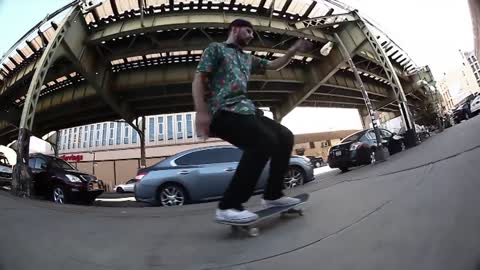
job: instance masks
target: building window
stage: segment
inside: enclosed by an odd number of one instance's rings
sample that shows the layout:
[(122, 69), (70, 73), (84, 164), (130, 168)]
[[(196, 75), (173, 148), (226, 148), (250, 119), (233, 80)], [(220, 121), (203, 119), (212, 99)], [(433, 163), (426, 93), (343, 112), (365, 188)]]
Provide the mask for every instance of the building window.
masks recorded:
[(83, 148), (87, 148), (88, 146), (88, 126), (85, 126), (84, 131), (83, 147)]
[(124, 144), (129, 144), (129, 126), (126, 122), (125, 124), (124, 133)]
[(475, 76), (478, 81), (480, 79), (478, 73), (474, 73)]
[(315, 142), (309, 142), (310, 149), (314, 149), (315, 147)]
[(77, 128), (74, 128), (73, 131), (73, 140), (72, 149), (76, 149), (77, 143)]
[(94, 125), (91, 125), (90, 128), (90, 141), (89, 146), (92, 147), (93, 147), (94, 143)]
[(150, 117), (149, 120), (149, 142), (154, 142), (155, 134), (155, 126), (154, 119), (155, 121), (154, 117)]
[(122, 123), (118, 122), (115, 124), (117, 125), (116, 134), (116, 145), (120, 145), (121, 143), (121, 124)]
[(71, 141), (72, 129), (69, 129), (68, 132), (68, 138), (67, 145), (67, 149), (70, 149), (71, 147)]
[(173, 136), (174, 130), (173, 132), (174, 127), (173, 122), (173, 116), (168, 116), (167, 119), (167, 139), (169, 140), (173, 140)]
[(183, 119), (183, 115), (178, 115), (176, 116), (177, 126), (177, 139), (183, 139), (183, 132), (182, 125)]
[(193, 129), (192, 114), (187, 114), (186, 117), (186, 125), (187, 137), (188, 139), (193, 138)]
[(96, 142), (95, 146), (98, 146), (96, 147), (100, 146), (100, 142), (101, 136), (100, 138), (101, 134), (101, 132), (100, 134), (101, 124), (97, 124), (96, 127)]
[(133, 127), (132, 130), (132, 144), (136, 144), (137, 143), (137, 139), (138, 133)]
[(157, 118), (158, 122), (158, 141), (163, 141), (164, 139), (164, 120), (163, 116), (160, 116)]
[(103, 124), (102, 135), (102, 146), (105, 146), (106, 145), (107, 137), (107, 123), (105, 123)]
[(82, 143), (83, 133), (83, 127), (81, 127), (79, 128), (78, 137), (78, 147), (79, 149), (82, 148), (82, 144), (80, 143)]
[(109, 145), (113, 145), (114, 143), (114, 124), (112, 121), (110, 124), (109, 140)]

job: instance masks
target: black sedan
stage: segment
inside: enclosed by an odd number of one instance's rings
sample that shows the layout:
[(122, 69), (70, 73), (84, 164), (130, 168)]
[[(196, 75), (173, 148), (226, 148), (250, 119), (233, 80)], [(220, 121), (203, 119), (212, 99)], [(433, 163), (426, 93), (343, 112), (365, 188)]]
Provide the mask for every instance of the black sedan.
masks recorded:
[[(376, 161), (375, 156), (375, 152), (377, 145), (376, 137), (373, 129), (366, 129), (351, 135), (344, 139), (337, 145), (330, 148), (328, 158), (328, 163), (331, 168), (338, 168), (343, 172), (348, 171), (348, 168), (373, 163)], [(397, 135), (385, 129), (379, 129), (383, 145), (388, 148), (390, 154), (402, 151), (406, 147), (403, 141), (403, 137)]]

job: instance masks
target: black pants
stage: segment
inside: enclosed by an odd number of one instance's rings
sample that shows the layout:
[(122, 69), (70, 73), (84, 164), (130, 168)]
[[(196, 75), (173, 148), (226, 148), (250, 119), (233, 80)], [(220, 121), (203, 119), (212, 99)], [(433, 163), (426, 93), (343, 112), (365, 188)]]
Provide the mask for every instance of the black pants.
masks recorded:
[(268, 182), (264, 192), (264, 199), (274, 200), (283, 196), (283, 182), (284, 176), (288, 169), (288, 166), (294, 141), (294, 137), (292, 133), (289, 129), (274, 121), (264, 116), (256, 115), (245, 115), (224, 111), (219, 111), (214, 116), (210, 127), (213, 135), (222, 139), (230, 143), (244, 151), (239, 164), (231, 182), (219, 204), (219, 209), (229, 209), (231, 208), (242, 209), (242, 204), (249, 200), (254, 191), (257, 182), (265, 166), (269, 159), (271, 160)]

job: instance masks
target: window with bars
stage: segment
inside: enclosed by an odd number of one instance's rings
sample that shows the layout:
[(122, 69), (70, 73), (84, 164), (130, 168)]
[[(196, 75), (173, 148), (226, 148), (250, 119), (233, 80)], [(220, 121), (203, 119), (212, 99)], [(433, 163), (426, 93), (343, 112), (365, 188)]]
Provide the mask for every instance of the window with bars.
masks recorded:
[(160, 116), (157, 118), (158, 122), (158, 141), (163, 141), (164, 139), (164, 117), (162, 116)]
[(124, 144), (129, 144), (129, 126), (126, 122), (125, 124), (124, 131)]
[(176, 116), (177, 128), (177, 139), (183, 139), (183, 131), (182, 127), (183, 121), (183, 115), (178, 115)]
[(68, 132), (68, 138), (67, 145), (67, 149), (70, 149), (71, 147), (71, 141), (72, 129), (69, 129)]
[(173, 140), (174, 128), (173, 120), (173, 116), (167, 116), (167, 140)]
[(83, 135), (82, 137), (83, 131), (83, 127), (81, 127), (79, 128), (78, 137), (78, 147), (79, 149), (82, 148), (82, 141)]
[(149, 142), (154, 142), (155, 140), (155, 121), (154, 123), (155, 118), (153, 117), (149, 117), (149, 132), (148, 130), (149, 136)]
[(103, 124), (102, 135), (102, 146), (105, 146), (106, 145), (107, 137), (107, 123), (105, 123)]
[(115, 127), (114, 129), (114, 124), (112, 121), (110, 124), (109, 140), (109, 144), (110, 146), (114, 144), (114, 133)]
[(193, 127), (192, 114), (187, 114), (186, 117), (186, 134), (188, 139), (193, 138)]
[(90, 141), (89, 146), (92, 147), (94, 146), (94, 125), (91, 125), (90, 128)]
[(96, 141), (95, 146), (98, 146), (96, 147), (100, 146), (101, 134), (101, 124), (97, 124), (96, 127)]
[(121, 143), (121, 124), (122, 123), (118, 122), (115, 124), (117, 125), (116, 134), (116, 145), (120, 145)]
[(83, 144), (83, 148), (87, 148), (88, 146), (88, 126), (85, 126), (84, 129), (84, 137)]
[(73, 131), (73, 138), (72, 149), (76, 149), (77, 143), (77, 128), (74, 128)]

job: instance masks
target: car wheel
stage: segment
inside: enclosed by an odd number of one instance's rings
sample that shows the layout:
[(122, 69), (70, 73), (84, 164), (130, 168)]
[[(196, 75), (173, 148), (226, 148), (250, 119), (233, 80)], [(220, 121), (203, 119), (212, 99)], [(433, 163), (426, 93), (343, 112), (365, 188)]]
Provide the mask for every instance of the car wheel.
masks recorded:
[(316, 163), (315, 161), (315, 168), (317, 168), (321, 167), (321, 163), (317, 161)]
[(52, 196), (53, 202), (56, 203), (63, 204), (67, 203), (67, 197), (64, 188), (60, 186), (55, 186), (53, 189)]
[(174, 184), (167, 184), (158, 189), (157, 200), (159, 201), (161, 206), (180, 206), (185, 204), (187, 199), (187, 195), (185, 191), (181, 186)]
[(124, 191), (121, 187), (117, 187), (116, 192), (119, 193), (124, 193)]
[(370, 164), (375, 164), (376, 162), (376, 156), (375, 149), (371, 149), (370, 156)]
[(349, 168), (347, 167), (341, 167), (339, 168), (341, 171), (342, 172), (344, 173), (349, 171)]
[(305, 173), (302, 169), (298, 167), (293, 166), (289, 168), (284, 178), (284, 188), (287, 189), (293, 188), (299, 185), (303, 185), (305, 180)]
[(400, 141), (400, 147), (401, 151), (404, 151), (406, 148), (405, 143), (402, 141)]

